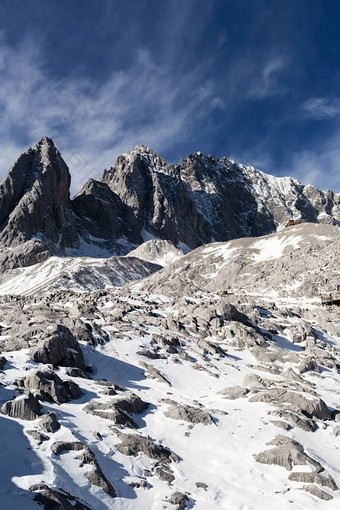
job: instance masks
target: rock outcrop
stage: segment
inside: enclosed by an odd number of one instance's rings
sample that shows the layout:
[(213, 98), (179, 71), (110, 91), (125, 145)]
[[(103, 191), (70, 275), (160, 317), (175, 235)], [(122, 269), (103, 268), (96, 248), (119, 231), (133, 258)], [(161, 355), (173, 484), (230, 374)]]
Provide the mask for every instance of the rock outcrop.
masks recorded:
[(58, 324), (57, 330), (46, 339), (40, 342), (34, 347), (30, 349), (29, 353), (33, 361), (45, 364), (51, 364), (55, 366), (75, 367), (85, 371), (85, 366), (82, 351), (78, 343), (68, 328)]
[(81, 391), (78, 385), (73, 380), (63, 381), (55, 372), (51, 371), (38, 371), (31, 374), (25, 378), (18, 380), (17, 383), (19, 387), (29, 390), (36, 390), (39, 394), (39, 399), (61, 404), (80, 397), (81, 395)]
[(8, 401), (3, 404), (1, 408), (2, 413), (11, 417), (23, 420), (34, 420), (39, 417), (42, 413), (42, 407), (37, 398), (33, 394), (29, 392), (28, 395), (23, 395), (18, 397), (13, 400)]
[(45, 137), (32, 149), (21, 155), (17, 161), (10, 169), (0, 185), (0, 244), (6, 248), (13, 248), (21, 246), (20, 251), (27, 251), (21, 255), (21, 259), (13, 263), (13, 255), (5, 251), (1, 258), (1, 263), (4, 268), (14, 265), (26, 265), (46, 259), (50, 250), (58, 250), (77, 243), (77, 236), (75, 228), (75, 223), (70, 206), (70, 175), (68, 169), (59, 152), (55, 147), (51, 139)]

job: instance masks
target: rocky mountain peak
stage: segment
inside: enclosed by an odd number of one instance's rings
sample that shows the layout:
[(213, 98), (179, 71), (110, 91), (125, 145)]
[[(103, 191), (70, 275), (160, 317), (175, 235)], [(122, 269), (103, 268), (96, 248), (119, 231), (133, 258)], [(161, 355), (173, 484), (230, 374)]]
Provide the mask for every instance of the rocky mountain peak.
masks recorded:
[[(50, 138), (44, 137), (32, 148), (23, 153), (10, 169), (0, 185), (0, 242), (3, 247), (12, 248), (16, 247), (24, 253), (26, 248), (29, 256), (30, 249), (24, 247), (24, 243), (33, 243), (33, 250), (35, 254), (40, 253), (47, 253), (61, 249), (64, 245), (74, 241), (77, 236), (74, 230), (73, 220), (70, 208), (70, 185), (71, 177), (67, 166)], [(6, 266), (20, 264), (20, 253), (16, 254), (3, 250), (1, 262)], [(40, 255), (29, 259), (30, 263), (39, 260)]]
[(328, 191), (323, 193), (312, 186), (304, 186), (297, 180), (290, 178), (276, 178), (252, 167), (241, 165), (227, 159), (206, 155), (199, 151), (189, 155), (178, 165), (170, 164), (148, 146), (138, 145), (129, 152), (119, 156), (114, 166), (105, 171), (100, 181), (90, 179), (71, 202), (69, 193), (71, 177), (68, 168), (50, 137), (43, 137), (37, 144), (19, 157), (0, 185), (0, 244), (5, 248), (21, 247), (22, 243), (33, 242), (34, 252), (41, 251), (45, 253), (100, 256), (122, 255), (153, 238), (169, 241), (186, 251), (213, 241), (223, 241), (243, 237), (266, 235), (284, 227), (289, 219), (336, 224), (340, 224), (340, 196)]

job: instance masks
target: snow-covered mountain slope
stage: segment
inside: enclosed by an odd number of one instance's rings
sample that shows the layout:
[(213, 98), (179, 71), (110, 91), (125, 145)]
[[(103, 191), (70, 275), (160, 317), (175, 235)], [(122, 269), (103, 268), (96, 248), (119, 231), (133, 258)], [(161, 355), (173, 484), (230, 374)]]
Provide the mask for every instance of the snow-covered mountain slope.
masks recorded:
[(1, 502), (6, 510), (39, 508), (32, 498), (38, 498), (46, 505), (59, 501), (57, 508), (142, 510), (211, 509), (255, 510), (275, 507), (281, 510), (338, 509), (340, 501), (340, 420), (340, 319), (339, 308), (321, 308), (318, 291), (339, 285), (337, 261), (339, 231), (336, 227), (303, 224), (270, 236), (207, 245), (192, 252), (143, 280), (122, 287), (83, 292), (66, 291), (0, 297), (1, 355), (0, 359), (1, 437), (2, 454), (9, 459), (0, 479)]
[(155, 239), (150, 239), (128, 254), (129, 257), (134, 256), (140, 259), (158, 264), (161, 266), (166, 266), (179, 259), (185, 254), (181, 249), (174, 246), (171, 242), (163, 240)]
[(257, 238), (246, 238), (233, 240), (226, 243), (214, 243), (197, 249), (176, 262), (170, 267), (164, 269), (152, 277), (136, 285), (139, 290), (153, 291), (178, 294), (180, 293), (191, 294), (197, 291), (215, 291), (259, 295), (272, 300), (275, 296), (286, 297), (305, 297), (320, 303), (320, 295), (334, 291), (340, 282), (340, 271), (338, 262), (340, 251), (340, 229), (334, 226), (309, 223), (304, 223), (299, 225), (291, 226), (280, 232)]
[(143, 278), (160, 269), (160, 265), (140, 259), (134, 256), (114, 257), (103, 259), (79, 257), (50, 257), (45, 261), (28, 267), (9, 270), (0, 277), (0, 295), (31, 295), (38, 296), (44, 294), (49, 294), (61, 290), (69, 290), (81, 292), (90, 291), (112, 287), (120, 287), (130, 282)]

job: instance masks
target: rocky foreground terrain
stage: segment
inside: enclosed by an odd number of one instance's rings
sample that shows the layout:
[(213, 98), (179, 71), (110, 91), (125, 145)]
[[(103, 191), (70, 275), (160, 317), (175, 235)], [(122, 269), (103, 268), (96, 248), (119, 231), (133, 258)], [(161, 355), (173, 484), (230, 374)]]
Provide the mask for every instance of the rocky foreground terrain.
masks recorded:
[[(92, 181), (71, 202), (68, 192), (68, 171), (51, 141), (45, 138), (18, 161), (0, 186), (2, 204), (2, 273), (0, 277), (0, 400), (0, 452), (1, 458), (0, 509), (134, 509), (214, 509), (257, 510), (261, 508), (296, 509), (339, 509), (340, 500), (340, 309), (321, 306), (321, 294), (340, 293), (338, 196), (331, 192), (322, 193), (291, 179), (282, 180), (220, 160), (204, 167), (209, 158), (199, 154), (184, 161), (180, 167), (171, 167), (144, 147), (120, 157), (114, 170), (106, 171), (101, 182)], [(257, 212), (266, 207), (264, 223), (248, 216), (248, 223), (239, 223), (230, 206), (238, 231), (225, 219), (226, 230), (216, 215), (222, 191), (211, 188), (227, 181), (255, 197)], [(122, 230), (101, 231), (99, 222), (114, 219), (111, 199), (116, 201)], [(308, 222), (284, 228), (286, 220), (309, 210), (308, 202), (315, 212)], [(186, 213), (177, 199), (176, 186), (188, 190)], [(143, 203), (139, 176), (148, 174), (147, 200)], [(108, 208), (98, 216), (94, 207), (99, 195)], [(179, 210), (186, 222), (195, 221), (195, 229), (181, 223)], [(217, 205), (208, 222), (208, 203)], [(130, 238), (125, 227), (137, 225)], [(19, 194), (17, 180), (26, 180)], [(177, 235), (172, 239), (171, 218)], [(50, 189), (48, 212), (45, 197)], [(120, 255), (115, 252), (118, 245), (124, 248)], [(53, 174), (56, 164), (61, 174)], [(250, 201), (244, 196), (244, 209)]]

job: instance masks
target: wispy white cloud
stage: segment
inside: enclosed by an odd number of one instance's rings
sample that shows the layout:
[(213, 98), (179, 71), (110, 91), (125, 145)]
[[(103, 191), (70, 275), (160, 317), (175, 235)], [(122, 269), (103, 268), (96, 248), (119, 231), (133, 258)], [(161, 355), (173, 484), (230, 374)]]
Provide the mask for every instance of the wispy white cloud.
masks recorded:
[(318, 120), (340, 118), (340, 99), (336, 98), (334, 99), (330, 99), (322, 97), (317, 98), (312, 98), (306, 101), (303, 105), (304, 116), (313, 119)]
[(212, 79), (205, 80), (202, 76), (202, 63), (194, 69), (180, 77), (174, 75), (171, 68), (156, 65), (146, 50), (136, 50), (135, 59), (125, 71), (115, 71), (103, 82), (81, 78), (65, 77), (58, 79), (48, 71), (48, 65), (41, 47), (28, 38), (15, 48), (9, 46), (4, 40), (0, 38), (0, 109), (2, 121), (0, 125), (0, 170), (2, 175), (24, 148), (22, 143), (34, 144), (44, 135), (52, 137), (70, 167), (73, 179), (73, 191), (77, 191), (88, 177), (99, 177), (104, 169), (113, 165), (119, 153), (126, 151), (141, 143), (149, 145), (161, 153), (188, 136), (199, 122), (214, 108), (222, 108), (223, 104)]
[(286, 58), (278, 54), (277, 56), (271, 57), (261, 65), (260, 71), (255, 72), (253, 77), (250, 81), (248, 91), (248, 97), (254, 99), (261, 99), (284, 93), (286, 88), (282, 86), (280, 79), (281, 72), (285, 69), (288, 63)]
[(340, 160), (339, 133), (333, 135), (330, 140), (324, 144), (323, 148), (312, 150), (304, 150), (293, 155), (291, 164), (288, 170), (290, 174), (301, 180), (302, 184), (312, 184), (319, 189), (323, 190), (331, 188), (335, 192), (340, 193)]

